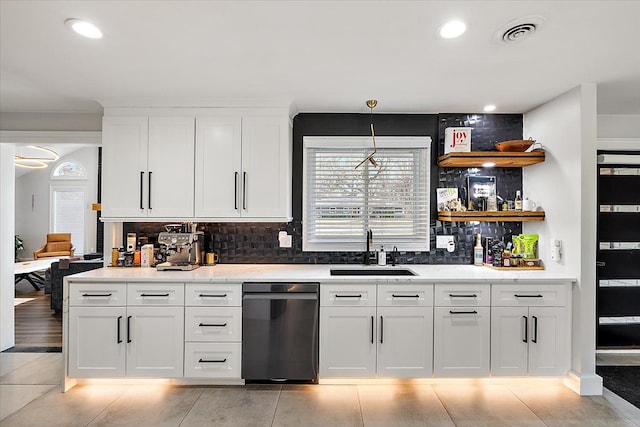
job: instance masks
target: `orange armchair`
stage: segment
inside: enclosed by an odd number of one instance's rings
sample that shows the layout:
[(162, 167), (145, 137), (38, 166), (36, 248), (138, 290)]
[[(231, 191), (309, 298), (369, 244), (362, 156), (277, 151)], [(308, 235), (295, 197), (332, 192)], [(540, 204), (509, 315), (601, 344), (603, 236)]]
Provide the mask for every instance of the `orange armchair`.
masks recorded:
[(34, 260), (46, 257), (57, 257), (66, 256), (73, 257), (75, 249), (71, 241), (71, 233), (52, 233), (47, 235), (47, 243), (42, 247), (33, 252)]

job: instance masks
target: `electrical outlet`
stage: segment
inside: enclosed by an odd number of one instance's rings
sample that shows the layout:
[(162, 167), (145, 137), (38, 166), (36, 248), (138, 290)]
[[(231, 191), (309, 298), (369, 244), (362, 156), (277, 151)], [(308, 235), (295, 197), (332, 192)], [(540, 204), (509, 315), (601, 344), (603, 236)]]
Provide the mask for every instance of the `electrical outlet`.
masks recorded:
[(443, 236), (436, 236), (436, 248), (439, 249), (445, 249), (449, 252), (453, 252), (455, 249), (455, 241), (454, 236), (450, 235), (445, 235)]
[(562, 241), (560, 240), (554, 240), (552, 241), (551, 252), (551, 260), (555, 261), (556, 262), (560, 262), (560, 261), (562, 257)]
[(292, 246), (292, 236), (290, 235), (285, 231), (280, 231), (278, 235), (279, 244), (280, 248), (291, 248)]

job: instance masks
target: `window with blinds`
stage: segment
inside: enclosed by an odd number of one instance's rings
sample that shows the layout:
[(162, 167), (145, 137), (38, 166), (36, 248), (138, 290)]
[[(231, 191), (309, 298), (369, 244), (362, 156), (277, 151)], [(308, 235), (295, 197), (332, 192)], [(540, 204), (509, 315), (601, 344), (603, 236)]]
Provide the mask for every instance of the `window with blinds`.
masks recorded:
[(371, 138), (353, 137), (304, 137), (303, 240), (303, 251), (364, 250), (366, 230), (373, 230), (374, 246), (386, 245), (388, 251), (395, 245), (401, 250), (429, 251), (429, 213), (430, 137), (376, 137), (378, 149), (374, 157), (379, 166), (375, 167), (368, 162), (356, 169), (354, 167), (372, 152)]

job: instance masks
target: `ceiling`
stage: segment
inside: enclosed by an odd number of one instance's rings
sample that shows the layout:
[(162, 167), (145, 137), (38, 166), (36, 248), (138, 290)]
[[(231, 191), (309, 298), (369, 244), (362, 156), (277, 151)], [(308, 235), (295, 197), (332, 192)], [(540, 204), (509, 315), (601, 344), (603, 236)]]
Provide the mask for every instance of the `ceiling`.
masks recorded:
[[(640, 1), (211, 1), (0, 1), (0, 112), (102, 112), (103, 106), (150, 105), (290, 104), (299, 112), (366, 112), (365, 99), (378, 98), (377, 112), (479, 112), (488, 102), (497, 105), (497, 112), (525, 112), (582, 83), (598, 83), (598, 114), (640, 114)], [(495, 31), (510, 21), (528, 15), (543, 16), (544, 22), (531, 38), (507, 45), (494, 39)], [(101, 40), (84, 39), (64, 27), (67, 18), (82, 18), (97, 24), (105, 34)], [(451, 18), (465, 20), (469, 29), (461, 38), (446, 40), (438, 37), (438, 27)]]

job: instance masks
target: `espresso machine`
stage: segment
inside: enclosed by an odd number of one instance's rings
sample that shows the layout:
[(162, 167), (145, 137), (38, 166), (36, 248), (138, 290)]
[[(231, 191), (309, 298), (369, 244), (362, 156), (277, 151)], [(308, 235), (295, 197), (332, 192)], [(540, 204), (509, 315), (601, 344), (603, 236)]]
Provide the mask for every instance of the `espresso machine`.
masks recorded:
[(204, 239), (204, 233), (201, 231), (195, 231), (195, 226), (192, 226), (189, 232), (189, 226), (172, 224), (165, 227), (167, 231), (159, 233), (158, 238), (158, 242), (160, 249), (158, 256), (160, 262), (156, 265), (157, 271), (170, 270), (174, 270), (189, 271), (198, 268), (202, 263), (202, 254)]

